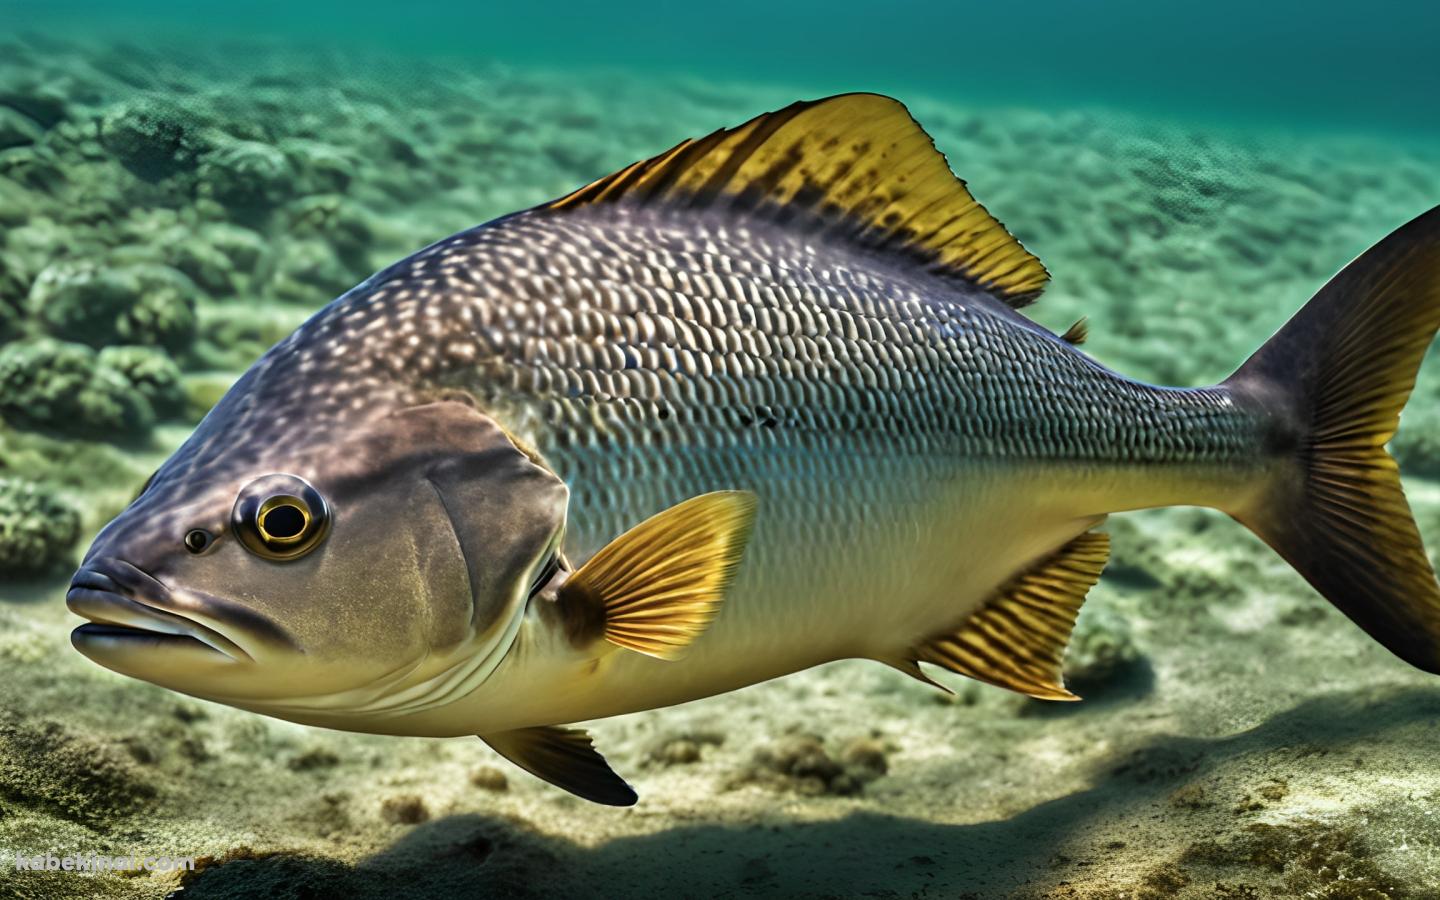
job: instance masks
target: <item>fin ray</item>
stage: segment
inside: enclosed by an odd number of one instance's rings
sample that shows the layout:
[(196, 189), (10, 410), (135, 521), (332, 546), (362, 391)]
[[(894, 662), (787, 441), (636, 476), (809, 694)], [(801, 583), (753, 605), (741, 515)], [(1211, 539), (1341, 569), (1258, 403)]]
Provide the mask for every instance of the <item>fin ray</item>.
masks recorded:
[[(1079, 610), (1108, 560), (1109, 536), (1101, 532), (1085, 532), (1009, 582), (957, 631), (933, 637), (912, 651), (913, 659), (941, 666), (952, 672), (1042, 699), (1063, 700), (1080, 699), (1064, 686), (1062, 674), (1063, 656)], [(902, 664), (896, 667), (914, 676), (910, 668)]]
[(1275, 419), (1285, 424), (1276, 437), (1282, 465), (1256, 502), (1229, 512), (1268, 543), (1333, 604), (1394, 653), (1422, 670), (1440, 673), (1440, 588), (1404, 493), (1397, 464), (1384, 447), (1394, 435), (1420, 365), (1440, 325), (1440, 210), (1439, 206), (1404, 225), (1345, 267), (1224, 384), (1240, 402), (1278, 409)]
[(601, 754), (595, 750), (589, 734), (582, 729), (553, 726), (543, 726), (479, 735), (480, 739), (506, 759), (540, 779), (584, 799), (609, 806), (632, 806), (638, 798), (633, 788), (614, 772)]
[(756, 502), (750, 492), (722, 491), (697, 496), (653, 516), (604, 547), (562, 585), (556, 599), (582, 621), (603, 620), (603, 638), (618, 646), (663, 659), (675, 659), (700, 635), (717, 614), (749, 538)]
[(977, 202), (903, 104), (882, 95), (857, 93), (798, 103), (698, 139), (690, 139), (651, 159), (632, 164), (546, 205), (545, 209), (562, 210), (602, 203), (668, 203), (687, 208), (721, 207), (811, 227), (884, 251), (907, 253), (937, 273), (975, 285), (1018, 309), (1036, 298), (1050, 277), (1042, 264)]

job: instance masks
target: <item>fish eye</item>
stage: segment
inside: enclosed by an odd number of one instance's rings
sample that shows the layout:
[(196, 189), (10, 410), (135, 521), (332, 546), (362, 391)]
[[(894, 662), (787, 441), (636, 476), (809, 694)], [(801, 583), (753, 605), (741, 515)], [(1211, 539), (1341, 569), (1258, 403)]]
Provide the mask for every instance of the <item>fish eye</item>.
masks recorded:
[(297, 476), (280, 473), (259, 478), (245, 487), (238, 496), (232, 514), (232, 525), (236, 536), (245, 548), (256, 555), (271, 560), (292, 560), (307, 554), (322, 542), (328, 531), (330, 520), (329, 507), (321, 494), (305, 480)]

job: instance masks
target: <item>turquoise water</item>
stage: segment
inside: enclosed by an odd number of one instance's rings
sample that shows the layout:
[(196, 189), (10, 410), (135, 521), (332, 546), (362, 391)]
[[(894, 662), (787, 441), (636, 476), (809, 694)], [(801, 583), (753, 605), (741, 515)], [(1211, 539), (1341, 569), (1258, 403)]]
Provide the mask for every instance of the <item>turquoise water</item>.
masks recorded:
[(813, 91), (920, 89), (959, 99), (1053, 104), (1104, 104), (1159, 113), (1334, 130), (1440, 131), (1440, 68), (1435, 62), (1440, 6), (1420, 0), (1380, 3), (1224, 0), (1200, 4), (1050, 0), (1016, 4), (903, 0), (893, 3), (739, 0), (722, 4), (466, 3), (425, 0), (403, 3), (271, 0), (221, 4), (152, 0), (123, 4), (70, 0), (43, 2), (0, 2), (0, 26), (84, 35), (269, 37), (319, 45), (360, 46), (424, 57), (455, 57), (557, 67), (611, 67), (629, 71), (801, 85)]
[[(902, 99), (981, 202), (1046, 263), (1054, 281), (1025, 314), (1058, 333), (1087, 316), (1086, 353), (1127, 376), (1175, 386), (1222, 380), (1349, 260), (1440, 200), (1440, 7), (1432, 3), (899, 3), (733, 2), (717, 5), (376, 2), (0, 2), (0, 898), (138, 900), (272, 897), (294, 900), (577, 896), (879, 898), (1420, 900), (1440, 896), (1436, 678), (1405, 665), (1329, 605), (1263, 543), (1217, 510), (1172, 509), (1111, 516), (1111, 563), (1087, 599), (1066, 657), (1066, 681), (1086, 702), (1053, 706), (941, 672), (948, 697), (874, 661), (848, 660), (700, 702), (587, 724), (598, 748), (644, 799), (629, 813), (583, 804), (511, 766), (472, 738), (441, 741), (305, 729), (117, 676), (71, 649), (65, 595), (80, 554), (258, 356), (332, 299), (376, 271), (453, 232), (553, 198), (676, 143), (804, 98), (862, 89)], [(1440, 547), (1440, 361), (1429, 360), (1392, 443), (1421, 535)], [(191, 876), (86, 877), (14, 869), (14, 854), (194, 853), (206, 866)]]

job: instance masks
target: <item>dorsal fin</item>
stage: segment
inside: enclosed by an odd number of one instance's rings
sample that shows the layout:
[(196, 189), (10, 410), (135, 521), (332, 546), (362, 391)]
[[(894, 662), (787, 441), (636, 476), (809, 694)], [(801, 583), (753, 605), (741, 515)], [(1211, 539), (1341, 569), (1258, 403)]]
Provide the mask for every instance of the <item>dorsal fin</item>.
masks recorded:
[(857, 93), (798, 103), (702, 138), (685, 141), (669, 151), (616, 172), (547, 205), (551, 210), (619, 201), (729, 207), (782, 219), (789, 225), (833, 229), (871, 247), (909, 254), (936, 272), (974, 284), (1017, 308), (1036, 298), (1049, 278), (1044, 266), (976, 201), (902, 103), (882, 95)]
[(1080, 699), (1063, 686), (1062, 661), (1076, 618), (1089, 589), (1095, 584), (1108, 559), (1109, 541), (1107, 533), (1085, 532), (1007, 584), (956, 632), (935, 637), (913, 651), (917, 660), (933, 663), (956, 673), (1042, 699), (1076, 700)]

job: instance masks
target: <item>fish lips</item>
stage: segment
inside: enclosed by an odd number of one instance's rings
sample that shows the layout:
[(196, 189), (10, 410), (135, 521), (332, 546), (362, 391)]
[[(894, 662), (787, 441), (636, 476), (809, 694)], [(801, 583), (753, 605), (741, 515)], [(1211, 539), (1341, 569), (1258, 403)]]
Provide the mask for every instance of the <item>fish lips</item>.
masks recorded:
[(117, 559), (90, 560), (73, 578), (65, 602), (72, 612), (91, 621), (72, 630), (71, 641), (77, 650), (101, 665), (137, 675), (159, 663), (168, 669), (183, 660), (200, 664), (225, 665), (253, 663), (262, 645), (278, 643), (294, 646), (277, 627), (262, 616), (208, 596), (178, 596), (156, 579), (136, 567)]

